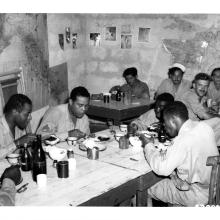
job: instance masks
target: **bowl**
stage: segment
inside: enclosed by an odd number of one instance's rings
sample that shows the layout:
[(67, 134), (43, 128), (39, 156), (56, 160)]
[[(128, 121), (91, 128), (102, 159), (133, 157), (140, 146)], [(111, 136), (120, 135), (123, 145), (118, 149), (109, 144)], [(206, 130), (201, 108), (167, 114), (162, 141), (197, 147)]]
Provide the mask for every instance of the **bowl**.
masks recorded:
[(8, 157), (6, 157), (9, 163), (12, 165), (20, 164), (21, 155), (17, 153), (12, 153), (8, 155), (6, 156)]
[(54, 160), (60, 161), (61, 160), (66, 156), (67, 152), (67, 150), (65, 149), (55, 147), (51, 147), (49, 150), (49, 156)]
[(45, 143), (49, 145), (53, 145), (57, 144), (60, 140), (59, 138), (54, 135), (50, 135), (50, 137), (46, 139), (45, 138)]
[(117, 133), (115, 134), (115, 138), (118, 142), (120, 138), (121, 137), (125, 135), (126, 134), (122, 133)]

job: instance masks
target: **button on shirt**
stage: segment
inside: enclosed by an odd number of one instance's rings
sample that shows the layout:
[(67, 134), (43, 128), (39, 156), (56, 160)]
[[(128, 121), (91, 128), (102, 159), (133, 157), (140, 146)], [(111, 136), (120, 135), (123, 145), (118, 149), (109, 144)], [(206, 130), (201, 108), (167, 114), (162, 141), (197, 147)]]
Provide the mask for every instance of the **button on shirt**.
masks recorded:
[(197, 183), (201, 186), (208, 188), (210, 180), (211, 167), (206, 166), (206, 161), (209, 156), (214, 156), (219, 155), (215, 140), (213, 131), (210, 126), (203, 122), (192, 121), (193, 120), (188, 119), (182, 126), (177, 137), (173, 141), (174, 143), (167, 150), (165, 156), (161, 157), (160, 153), (150, 142), (145, 148), (145, 152), (146, 158), (151, 167), (153, 171), (159, 175), (169, 176), (177, 168), (177, 174), (179, 178), (186, 182), (190, 184)]
[(89, 122), (87, 115), (85, 115), (81, 118), (77, 118), (76, 123), (75, 125), (73, 121), (72, 121), (68, 108), (68, 104), (62, 104), (48, 109), (43, 118), (39, 128), (38, 127), (37, 133), (44, 135), (58, 133), (67, 133), (69, 130), (78, 129), (83, 132), (87, 134), (89, 134), (90, 133)]
[(138, 79), (137, 79), (135, 83), (132, 87), (127, 84), (125, 84), (121, 86), (121, 91), (126, 93), (130, 93), (131, 95), (136, 97), (137, 98), (144, 98), (143, 95), (143, 93), (147, 93), (149, 96), (149, 89), (147, 84), (143, 82)]
[(157, 92), (157, 95), (159, 95), (163, 93), (169, 93), (173, 96), (175, 100), (181, 100), (183, 94), (189, 90), (191, 86), (191, 82), (187, 80), (183, 79), (182, 80), (177, 90), (176, 89), (171, 79), (164, 79), (158, 88)]
[(15, 127), (15, 139), (14, 138), (11, 132), (7, 122), (4, 116), (3, 116), (1, 117), (0, 118), (0, 159), (5, 158), (5, 156), (6, 156), (11, 153), (16, 149), (16, 147), (14, 143), (14, 140), (20, 138), (21, 136), (25, 135), (25, 131), (20, 130), (19, 128)]

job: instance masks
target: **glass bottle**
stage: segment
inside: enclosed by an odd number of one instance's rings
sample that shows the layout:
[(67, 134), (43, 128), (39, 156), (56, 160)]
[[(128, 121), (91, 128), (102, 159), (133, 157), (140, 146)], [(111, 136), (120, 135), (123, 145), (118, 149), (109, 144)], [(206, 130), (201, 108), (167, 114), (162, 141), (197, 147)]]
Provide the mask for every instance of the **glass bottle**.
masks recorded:
[(24, 147), (21, 157), (21, 167), (22, 171), (30, 171), (32, 168), (32, 159), (30, 154), (27, 148), (27, 142), (26, 144), (25, 142)]
[(69, 164), (69, 170), (75, 170), (76, 168), (76, 159), (74, 157), (74, 153), (72, 149), (71, 149), (67, 151), (68, 160)]
[(121, 101), (121, 92), (118, 90), (116, 94), (116, 101)]
[(166, 133), (163, 123), (160, 127), (158, 134), (158, 139), (160, 143), (164, 143), (166, 140)]
[(33, 154), (33, 179), (36, 183), (36, 178), (38, 174), (45, 174), (47, 173), (46, 162), (46, 158), (45, 153), (42, 147), (41, 139), (41, 135), (37, 135), (37, 142), (35, 142), (36, 144)]

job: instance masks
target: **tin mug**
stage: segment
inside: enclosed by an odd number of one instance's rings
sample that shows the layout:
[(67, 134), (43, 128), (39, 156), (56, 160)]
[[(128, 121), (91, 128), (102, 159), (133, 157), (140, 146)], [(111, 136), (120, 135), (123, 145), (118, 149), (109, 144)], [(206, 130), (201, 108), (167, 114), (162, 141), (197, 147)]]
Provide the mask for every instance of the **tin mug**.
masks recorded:
[(91, 148), (87, 148), (87, 158), (92, 160), (96, 160), (99, 159), (99, 148), (98, 147), (95, 147)]

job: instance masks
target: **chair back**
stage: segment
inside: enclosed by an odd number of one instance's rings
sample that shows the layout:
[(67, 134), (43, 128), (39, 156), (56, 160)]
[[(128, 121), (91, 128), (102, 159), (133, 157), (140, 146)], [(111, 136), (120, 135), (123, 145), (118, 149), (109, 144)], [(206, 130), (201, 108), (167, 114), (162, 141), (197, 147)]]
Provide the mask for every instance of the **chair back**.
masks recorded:
[(220, 205), (220, 156), (210, 156), (212, 157), (208, 157), (207, 160), (206, 165), (208, 166), (212, 166), (210, 181), (209, 190), (209, 196), (208, 205)]

